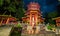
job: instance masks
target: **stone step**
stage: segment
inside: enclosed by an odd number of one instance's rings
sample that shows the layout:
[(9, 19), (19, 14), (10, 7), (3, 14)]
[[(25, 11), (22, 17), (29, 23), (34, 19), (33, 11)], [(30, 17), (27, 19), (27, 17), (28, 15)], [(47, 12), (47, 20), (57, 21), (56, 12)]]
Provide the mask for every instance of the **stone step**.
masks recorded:
[(12, 27), (4, 27), (0, 28), (1, 29), (0, 32), (0, 36), (9, 36), (10, 32)]
[(54, 34), (36, 34), (32, 35), (31, 33), (31, 35), (25, 34), (20, 36), (57, 36)]

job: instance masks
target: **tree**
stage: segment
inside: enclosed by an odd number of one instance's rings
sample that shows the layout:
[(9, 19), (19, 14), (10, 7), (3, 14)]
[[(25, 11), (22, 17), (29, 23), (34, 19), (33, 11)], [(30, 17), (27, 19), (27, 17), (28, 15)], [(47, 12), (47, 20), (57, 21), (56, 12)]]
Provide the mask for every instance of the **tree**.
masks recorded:
[(58, 14), (57, 11), (52, 12), (48, 13), (48, 18), (53, 18), (57, 17)]
[(49, 23), (48, 22), (48, 13), (45, 13), (45, 24)]
[(11, 14), (8, 15), (14, 15), (11, 13), (15, 13), (15, 15), (14, 16), (18, 18), (19, 18), (23, 17), (24, 13), (24, 7), (23, 9), (24, 4), (23, 6), (23, 0), (0, 0), (0, 6), (1, 14), (3, 12), (2, 16), (3, 15), (6, 15), (7, 12)]
[(0, 7), (2, 7), (0, 10), (2, 9), (1, 13), (2, 12), (5, 12), (3, 13), (5, 16), (6, 12), (15, 12), (16, 10), (16, 8), (14, 4), (12, 3), (15, 3), (10, 1), (12, 0), (5, 0), (1, 1), (3, 3)]
[(4, 5), (3, 4), (3, 0), (0, 0), (0, 6)]
[(58, 15), (58, 14), (55, 10), (55, 12), (48, 13), (48, 18), (51, 18), (47, 20), (50, 22), (48, 23), (55, 24), (55, 21), (52, 20), (52, 18), (56, 18)]
[(56, 24), (54, 20), (50, 19), (48, 19), (48, 22), (51, 24)]
[(58, 14), (55, 10), (55, 12), (52, 12), (46, 13), (45, 20), (46, 23), (55, 24), (55, 23), (56, 22), (51, 19), (54, 18), (58, 16)]
[(24, 6), (24, 2), (23, 1), (19, 3), (22, 4), (18, 6), (16, 14), (16, 17), (20, 19), (21, 21), (21, 19), (24, 15), (25, 9), (23, 8)]

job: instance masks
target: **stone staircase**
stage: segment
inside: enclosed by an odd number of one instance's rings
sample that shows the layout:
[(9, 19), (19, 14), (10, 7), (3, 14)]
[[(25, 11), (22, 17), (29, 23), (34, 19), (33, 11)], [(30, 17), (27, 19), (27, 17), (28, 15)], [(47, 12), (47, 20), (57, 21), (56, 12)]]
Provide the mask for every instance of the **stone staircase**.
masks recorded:
[(21, 36), (55, 36), (57, 35), (53, 32), (47, 32), (46, 30), (46, 33), (43, 33), (43, 30), (42, 33), (36, 34), (23, 34), (23, 32)]
[(25, 35), (27, 34), (23, 35), (20, 36), (57, 36), (54, 34), (35, 34), (31, 35), (33, 34), (27, 35), (29, 34)]
[(10, 32), (12, 27), (0, 27), (0, 36), (9, 36)]

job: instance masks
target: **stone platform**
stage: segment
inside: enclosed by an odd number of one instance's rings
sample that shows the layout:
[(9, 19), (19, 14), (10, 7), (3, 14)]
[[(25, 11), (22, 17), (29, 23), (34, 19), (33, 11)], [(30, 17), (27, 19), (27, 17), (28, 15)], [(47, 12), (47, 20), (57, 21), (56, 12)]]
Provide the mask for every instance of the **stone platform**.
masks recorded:
[(43, 31), (38, 34), (23, 34), (23, 32), (21, 36), (55, 36), (57, 35), (53, 32)]
[(0, 27), (0, 36), (9, 36), (10, 32), (12, 27), (3, 26), (5, 27)]

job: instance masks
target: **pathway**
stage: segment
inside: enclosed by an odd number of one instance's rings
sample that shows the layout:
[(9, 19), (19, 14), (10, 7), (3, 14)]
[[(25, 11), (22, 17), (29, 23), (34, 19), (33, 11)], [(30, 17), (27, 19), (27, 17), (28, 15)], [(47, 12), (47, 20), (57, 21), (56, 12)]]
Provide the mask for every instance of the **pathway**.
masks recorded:
[(0, 36), (9, 36), (10, 31), (12, 27), (0, 27)]

